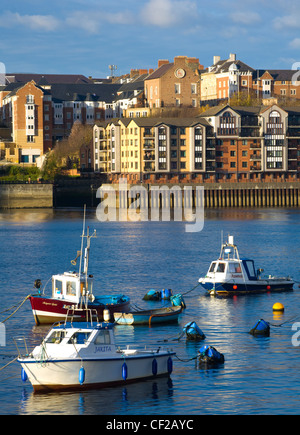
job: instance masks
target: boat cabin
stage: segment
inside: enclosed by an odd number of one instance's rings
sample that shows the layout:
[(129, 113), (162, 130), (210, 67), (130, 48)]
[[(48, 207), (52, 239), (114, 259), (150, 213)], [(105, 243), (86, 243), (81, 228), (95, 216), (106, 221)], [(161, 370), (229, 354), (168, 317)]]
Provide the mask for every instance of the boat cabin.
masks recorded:
[[(42, 345), (46, 347), (47, 354), (56, 357), (59, 355), (64, 356), (73, 354), (74, 351), (86, 354), (87, 351), (93, 355), (115, 351), (115, 345), (112, 324), (103, 322), (93, 327), (82, 327), (82, 324), (71, 323), (67, 323), (63, 325), (58, 325), (53, 327), (45, 338)], [(40, 353), (40, 348), (35, 351)]]
[(238, 278), (250, 280), (257, 280), (257, 276), (253, 260), (245, 259), (238, 260), (236, 259), (219, 259), (219, 260), (212, 262), (208, 271), (207, 277), (217, 279), (215, 280), (222, 279), (236, 279)]
[(93, 278), (92, 274), (87, 277), (74, 272), (65, 272), (64, 274), (60, 274), (52, 276), (52, 297), (56, 299), (66, 300), (75, 304), (79, 303), (83, 297), (93, 300)]

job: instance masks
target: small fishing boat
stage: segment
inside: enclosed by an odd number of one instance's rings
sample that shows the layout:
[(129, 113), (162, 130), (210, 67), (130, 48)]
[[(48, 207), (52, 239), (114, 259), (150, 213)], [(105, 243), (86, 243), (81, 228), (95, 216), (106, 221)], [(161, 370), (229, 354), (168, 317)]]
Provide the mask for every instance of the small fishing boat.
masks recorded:
[(182, 311), (182, 307), (178, 306), (174, 307), (167, 307), (149, 310), (142, 310), (126, 312), (115, 312), (114, 317), (115, 323), (122, 325), (148, 325), (166, 323), (173, 323), (178, 322), (178, 318)]
[(115, 344), (113, 329), (113, 324), (104, 322), (93, 326), (91, 322), (86, 325), (82, 323), (66, 323), (54, 325), (39, 346), (36, 346), (32, 352), (28, 354), (25, 345), (25, 355), (21, 354), (19, 346), (17, 346), (19, 356), (17, 361), (22, 365), (21, 377), (23, 381), (29, 379), (35, 392), (44, 392), (58, 390), (82, 389), (104, 387), (120, 384), (120, 385), (149, 378), (172, 374), (173, 365), (172, 357), (176, 353), (170, 350), (154, 349), (142, 349), (127, 347), (122, 349)]
[(207, 290), (209, 294), (214, 295), (229, 296), (227, 295), (245, 294), (271, 292), (288, 291), (293, 290), (294, 281), (289, 277), (275, 277), (270, 275), (266, 278), (262, 276), (263, 269), (255, 269), (254, 261), (250, 259), (240, 259), (237, 247), (234, 243), (234, 237), (229, 235), (227, 243), (221, 245), (221, 250), (219, 258), (212, 262), (205, 277), (200, 277), (199, 282), (203, 288)]
[[(52, 276), (52, 296), (47, 296), (41, 290), (41, 282), (39, 279), (35, 281), (35, 287), (39, 293), (29, 297), (34, 318), (37, 325), (44, 324), (52, 324), (56, 322), (64, 321), (67, 316), (75, 321), (86, 321), (85, 312), (81, 308), (91, 309), (93, 313), (99, 320), (102, 320), (106, 309), (107, 313), (107, 317), (113, 318), (113, 311), (125, 311), (129, 309), (130, 301), (129, 297), (122, 294), (117, 294), (94, 296), (93, 291), (93, 276), (88, 273), (90, 245), (91, 238), (96, 237), (96, 231), (89, 235), (89, 227), (85, 235), (85, 211), (82, 236), (81, 250), (77, 252), (77, 257), (70, 263), (75, 266), (79, 257), (80, 259), (79, 272), (73, 271), (66, 272)], [(86, 238), (86, 246), (83, 252), (83, 242)]]

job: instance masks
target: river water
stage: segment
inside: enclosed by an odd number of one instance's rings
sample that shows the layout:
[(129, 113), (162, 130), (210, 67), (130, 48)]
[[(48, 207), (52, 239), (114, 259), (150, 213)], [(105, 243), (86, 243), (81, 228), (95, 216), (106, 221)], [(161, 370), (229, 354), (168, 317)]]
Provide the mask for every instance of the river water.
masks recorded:
[[(206, 273), (210, 263), (219, 256), (222, 231), (224, 239), (230, 234), (234, 235), (241, 256), (255, 259), (256, 268), (261, 267), (269, 274), (284, 276), (289, 275), (300, 282), (299, 248), (300, 244), (300, 209), (269, 209), (206, 210), (203, 231), (187, 233), (183, 222), (98, 222), (95, 210), (87, 210), (87, 221), (91, 229), (97, 229), (97, 238), (92, 240), (89, 272), (95, 276), (95, 293), (123, 293), (130, 296), (133, 303), (142, 308), (160, 307), (166, 302), (145, 302), (142, 298), (149, 289), (172, 288), (173, 294), (182, 293), (187, 307), (182, 314), (178, 325), (152, 326), (115, 326), (117, 344), (151, 344), (155, 347), (164, 346), (177, 351), (171, 379), (164, 378), (132, 384), (125, 387), (117, 387), (81, 392), (34, 395), (30, 383), (22, 383), (20, 376), (20, 368), (17, 362), (0, 371), (0, 414), (67, 414), (144, 415), (255, 414), (298, 414), (300, 410), (300, 380), (299, 373), (300, 351), (295, 333), (300, 316), (300, 290), (296, 282), (294, 292), (220, 298), (207, 296), (200, 286), (189, 292), (197, 283), (198, 278)], [(1, 273), (0, 321), (4, 320), (9, 313), (1, 312), (6, 308), (19, 303), (32, 292), (35, 279), (40, 278), (44, 285), (53, 274), (71, 270), (71, 261), (80, 248), (82, 225), (82, 210), (29, 210), (1, 211), (0, 218)], [(35, 327), (29, 301), (26, 302), (17, 313), (5, 322), (6, 346), (0, 347), (0, 369), (17, 355), (12, 337), (24, 335), (30, 347), (37, 345), (48, 330), (48, 326)], [(224, 365), (213, 369), (200, 369), (193, 359), (204, 342), (215, 347), (226, 356)], [(203, 343), (187, 342), (184, 338), (178, 339), (185, 324), (194, 320), (207, 336)], [(248, 332), (261, 317), (272, 324), (270, 337), (255, 338)], [(281, 302), (286, 308), (282, 315), (275, 315), (272, 309), (274, 302)]]

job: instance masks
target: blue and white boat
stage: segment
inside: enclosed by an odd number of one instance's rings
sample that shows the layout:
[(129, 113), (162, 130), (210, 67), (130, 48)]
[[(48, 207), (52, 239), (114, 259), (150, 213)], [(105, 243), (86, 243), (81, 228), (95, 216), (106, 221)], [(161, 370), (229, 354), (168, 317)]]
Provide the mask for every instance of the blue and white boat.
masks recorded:
[(294, 281), (289, 277), (276, 277), (269, 274), (267, 278), (262, 275), (263, 269), (255, 270), (255, 265), (253, 260), (248, 258), (240, 259), (237, 246), (235, 245), (233, 236), (228, 236), (228, 241), (221, 246), (221, 251), (218, 259), (212, 262), (205, 277), (200, 277), (199, 282), (202, 286), (209, 294), (214, 295), (228, 296), (229, 295), (259, 293), (270, 292), (289, 291), (293, 290)]
[(18, 348), (19, 356), (18, 361), (22, 367), (22, 372), (21, 376), (23, 381), (29, 379), (35, 392), (44, 392), (56, 390), (82, 389), (118, 385), (123, 385), (127, 383), (171, 374), (173, 366), (172, 356), (176, 354), (171, 350), (163, 350), (160, 346), (156, 349), (140, 348), (132, 348), (128, 345), (124, 348), (117, 347), (115, 343), (112, 324), (103, 322), (95, 325), (79, 323), (66, 323), (53, 326), (40, 345), (28, 354), (26, 345), (24, 356)]

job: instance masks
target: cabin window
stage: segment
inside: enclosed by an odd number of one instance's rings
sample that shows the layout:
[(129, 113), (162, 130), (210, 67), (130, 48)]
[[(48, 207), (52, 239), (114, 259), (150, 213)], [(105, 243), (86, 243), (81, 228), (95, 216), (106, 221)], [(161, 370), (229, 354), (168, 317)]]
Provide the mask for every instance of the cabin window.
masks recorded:
[(210, 272), (212, 272), (210, 273), (214, 272), (216, 264), (215, 262), (213, 263), (212, 263), (210, 268), (209, 271)]
[(55, 281), (55, 289), (54, 289), (56, 294), (62, 294), (63, 286), (62, 281), (56, 280)]
[(66, 284), (66, 293), (67, 295), (76, 296), (76, 282), (74, 281), (68, 281)]
[(249, 278), (255, 278), (256, 276), (256, 275), (253, 262), (251, 261), (246, 261), (246, 265), (249, 272)]
[(99, 332), (94, 342), (96, 345), (103, 344), (110, 344), (110, 336), (109, 331), (105, 330)]
[(239, 263), (229, 263), (229, 273), (241, 273), (241, 267)]
[(50, 336), (46, 341), (46, 343), (59, 344), (64, 339), (66, 335), (66, 331), (53, 331), (53, 332)]
[(216, 272), (220, 273), (224, 273), (225, 269), (225, 263), (219, 263), (217, 268)]
[(89, 337), (91, 333), (89, 332), (84, 332), (80, 331), (82, 332), (77, 332), (72, 335), (68, 342), (68, 344), (85, 344)]

